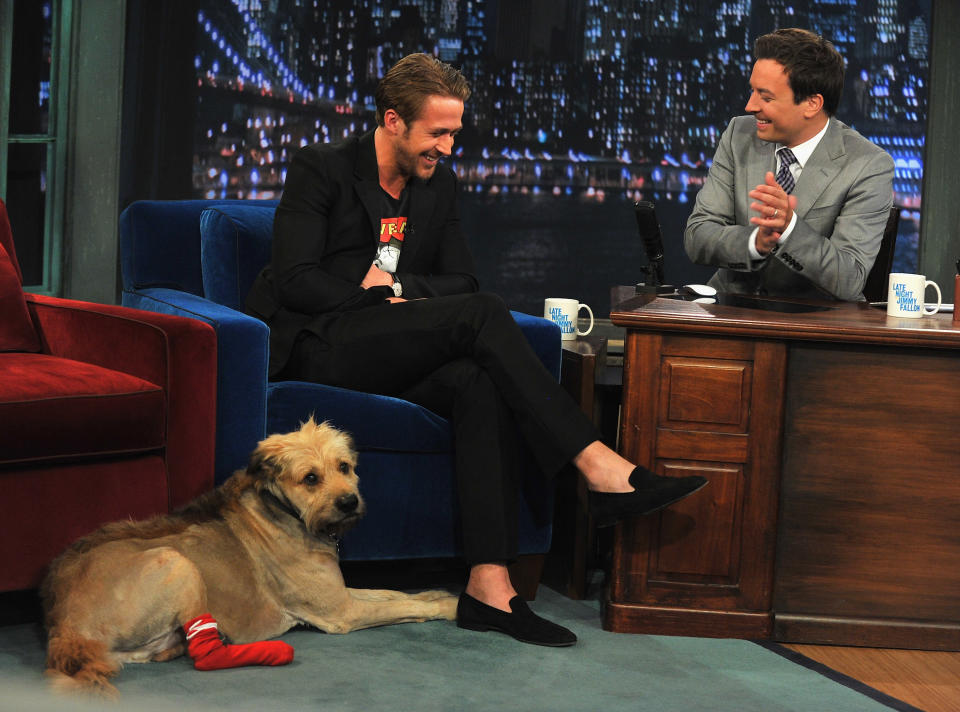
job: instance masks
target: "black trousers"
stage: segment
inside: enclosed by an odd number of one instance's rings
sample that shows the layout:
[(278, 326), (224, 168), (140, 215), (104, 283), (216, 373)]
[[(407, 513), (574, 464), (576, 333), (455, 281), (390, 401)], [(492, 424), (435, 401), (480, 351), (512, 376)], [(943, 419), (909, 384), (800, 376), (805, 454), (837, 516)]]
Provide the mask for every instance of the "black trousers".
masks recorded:
[(522, 480), (520, 442), (526, 444), (545, 475), (552, 477), (588, 444), (599, 438), (594, 427), (541, 363), (501, 299), (497, 295), (478, 293), (388, 304), (345, 313), (323, 327), (322, 337), (308, 330), (302, 333), (280, 378), (304, 380), (406, 399), (451, 419), (454, 433), (455, 463), (465, 557), (468, 564), (514, 560), (517, 554), (518, 489)]

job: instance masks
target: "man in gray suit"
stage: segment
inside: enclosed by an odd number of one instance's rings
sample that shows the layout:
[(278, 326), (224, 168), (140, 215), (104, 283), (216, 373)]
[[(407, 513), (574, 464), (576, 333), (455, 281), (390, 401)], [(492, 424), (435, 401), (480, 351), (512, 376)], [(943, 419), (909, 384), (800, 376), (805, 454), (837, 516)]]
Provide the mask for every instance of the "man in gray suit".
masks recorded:
[(708, 284), (724, 292), (861, 301), (864, 284), (876, 257), (892, 203), (893, 161), (889, 155), (834, 117), (842, 93), (844, 61), (830, 42), (803, 29), (783, 29), (757, 38), (754, 49), (756, 60), (750, 80), (751, 94), (745, 110), (753, 115), (733, 118), (721, 137), (706, 182), (698, 195), (684, 235), (685, 250), (693, 262), (720, 267)]

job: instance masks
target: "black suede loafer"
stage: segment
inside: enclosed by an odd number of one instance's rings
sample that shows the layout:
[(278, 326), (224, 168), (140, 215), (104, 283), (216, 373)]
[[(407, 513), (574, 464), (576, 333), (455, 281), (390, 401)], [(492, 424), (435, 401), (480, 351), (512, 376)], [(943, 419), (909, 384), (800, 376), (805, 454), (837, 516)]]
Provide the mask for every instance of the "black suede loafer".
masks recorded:
[(504, 612), (481, 602), (464, 592), (460, 596), (457, 609), (457, 625), (461, 628), (478, 631), (498, 631), (511, 636), (520, 642), (552, 647), (564, 647), (574, 645), (577, 641), (576, 635), (566, 628), (538, 616), (530, 610), (525, 601), (518, 595), (510, 600), (511, 613)]
[(643, 467), (637, 466), (628, 478), (635, 491), (624, 493), (603, 493), (590, 491), (589, 496), (590, 510), (596, 525), (601, 527), (610, 526), (624, 518), (649, 514), (672, 504), (700, 489), (708, 483), (703, 476), (669, 477), (657, 475)]

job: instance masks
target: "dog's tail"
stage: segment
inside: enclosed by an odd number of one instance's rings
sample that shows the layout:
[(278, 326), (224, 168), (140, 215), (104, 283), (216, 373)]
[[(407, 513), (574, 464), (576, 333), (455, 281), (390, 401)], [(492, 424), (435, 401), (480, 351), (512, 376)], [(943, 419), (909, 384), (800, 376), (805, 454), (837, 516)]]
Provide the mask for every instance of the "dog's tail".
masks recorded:
[(82, 692), (108, 698), (116, 698), (119, 694), (117, 689), (107, 680), (118, 671), (119, 665), (111, 660), (106, 645), (102, 642), (82, 637), (77, 633), (59, 628), (50, 629), (48, 642), (46, 674), (53, 690), (57, 692)]

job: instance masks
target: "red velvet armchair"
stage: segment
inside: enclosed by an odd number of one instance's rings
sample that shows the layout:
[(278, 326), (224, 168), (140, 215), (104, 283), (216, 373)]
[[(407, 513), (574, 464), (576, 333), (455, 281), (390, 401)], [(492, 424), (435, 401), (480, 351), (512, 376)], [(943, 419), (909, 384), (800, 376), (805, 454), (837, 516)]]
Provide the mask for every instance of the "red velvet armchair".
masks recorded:
[(131, 309), (28, 294), (24, 294), (6, 209), (0, 200), (0, 591), (34, 588), (40, 583), (48, 563), (74, 540), (108, 521), (166, 513), (212, 488), (214, 476), (216, 337), (212, 326), (200, 321)]

